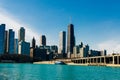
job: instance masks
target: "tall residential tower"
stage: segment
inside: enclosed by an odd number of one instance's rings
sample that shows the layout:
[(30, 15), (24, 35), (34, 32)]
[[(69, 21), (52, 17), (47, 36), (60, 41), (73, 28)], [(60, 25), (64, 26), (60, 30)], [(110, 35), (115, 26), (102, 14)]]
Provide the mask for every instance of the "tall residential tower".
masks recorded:
[(7, 52), (10, 54), (14, 54), (14, 40), (15, 34), (13, 30), (11, 29), (9, 29), (8, 33), (7, 37), (8, 35), (7, 44)]
[(18, 32), (18, 39), (19, 43), (21, 40), (24, 41), (25, 41), (25, 31), (24, 27), (21, 27)]
[(5, 49), (5, 24), (1, 24), (0, 27), (0, 54), (3, 54)]
[(66, 51), (66, 32), (65, 31), (61, 31), (59, 35), (59, 53), (60, 53), (64, 55), (65, 55)]

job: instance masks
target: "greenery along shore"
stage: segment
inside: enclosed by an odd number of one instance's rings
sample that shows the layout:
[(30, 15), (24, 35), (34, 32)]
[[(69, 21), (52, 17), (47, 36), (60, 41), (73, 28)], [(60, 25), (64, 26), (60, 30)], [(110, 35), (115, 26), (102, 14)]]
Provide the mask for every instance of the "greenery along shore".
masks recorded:
[(33, 62), (33, 58), (30, 57), (26, 55), (14, 54), (4, 54), (0, 55), (0, 62), (3, 63), (32, 63)]

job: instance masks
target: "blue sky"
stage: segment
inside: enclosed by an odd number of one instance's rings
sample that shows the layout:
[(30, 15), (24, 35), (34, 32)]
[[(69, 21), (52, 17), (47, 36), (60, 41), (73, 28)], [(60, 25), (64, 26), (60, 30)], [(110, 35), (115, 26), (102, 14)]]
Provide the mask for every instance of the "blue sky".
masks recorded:
[[(30, 34), (29, 36), (34, 36), (36, 33), (38, 42), (39, 44), (38, 36), (42, 35), (42, 34), (46, 35), (48, 45), (52, 45), (54, 44), (58, 45), (59, 37), (59, 32), (62, 31), (67, 31), (67, 27), (70, 22), (70, 17), (72, 17), (72, 22), (74, 25), (75, 30), (76, 44), (79, 44), (81, 41), (86, 44), (89, 44), (92, 49), (97, 49), (101, 50), (103, 49), (107, 49), (109, 53), (114, 52), (112, 51), (120, 52), (120, 35), (119, 37), (120, 31), (120, 1), (118, 0), (0, 0), (1, 1), (0, 4), (1, 11), (3, 11), (7, 14), (5, 16), (10, 18), (12, 21), (16, 21), (17, 24), (18, 22), (20, 26), (22, 26), (27, 27), (21, 24), (23, 24), (27, 25), (30, 30), (31, 33), (35, 33), (34, 35)], [(2, 22), (7, 23), (3, 21), (1, 20)], [(30, 42), (30, 37), (29, 40)]]

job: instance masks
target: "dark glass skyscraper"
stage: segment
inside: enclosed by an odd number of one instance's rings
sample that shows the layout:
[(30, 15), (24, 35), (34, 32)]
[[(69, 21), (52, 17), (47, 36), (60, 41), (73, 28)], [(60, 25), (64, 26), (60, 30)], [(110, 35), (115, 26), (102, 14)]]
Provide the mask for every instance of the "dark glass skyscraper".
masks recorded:
[(8, 52), (9, 54), (13, 54), (14, 52), (14, 40), (15, 34), (13, 30), (11, 29), (9, 29), (8, 36), (8, 44), (7, 49), (8, 47)]
[(0, 27), (0, 54), (3, 54), (5, 49), (4, 50), (5, 46), (5, 24), (1, 24)]
[(69, 24), (68, 27), (67, 42), (67, 52), (68, 54), (72, 54), (73, 52), (73, 47), (75, 46), (75, 42), (74, 29), (74, 25), (73, 24)]
[(25, 41), (25, 31), (24, 27), (21, 27), (19, 31), (18, 32), (18, 39), (19, 43), (21, 40), (24, 41)]
[(45, 35), (42, 35), (40, 38), (40, 45), (42, 46), (46, 46), (46, 39)]

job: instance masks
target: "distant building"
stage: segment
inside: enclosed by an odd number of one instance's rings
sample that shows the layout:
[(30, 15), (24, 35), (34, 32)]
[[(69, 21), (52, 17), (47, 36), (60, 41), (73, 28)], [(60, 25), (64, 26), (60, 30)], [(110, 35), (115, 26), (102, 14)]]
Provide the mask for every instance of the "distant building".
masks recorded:
[(99, 52), (102, 53), (99, 55), (103, 56), (106, 56), (107, 54), (107, 52), (108, 51), (104, 50)]
[(56, 53), (58, 53), (58, 47), (55, 45), (54, 45), (50, 47), (51, 52)]
[(5, 46), (5, 39), (4, 41), (5, 37), (5, 24), (1, 24), (0, 27), (0, 54), (4, 54)]
[(18, 32), (18, 39), (19, 43), (21, 40), (24, 41), (25, 41), (25, 31), (24, 27), (21, 27)]
[(74, 57), (78, 57), (79, 53), (79, 51), (80, 47), (78, 46), (74, 46), (73, 50), (74, 56)]
[(46, 49), (48, 51), (46, 52), (50, 52), (50, 46), (39, 46), (40, 49)]
[(18, 46), (19, 50), (18, 53), (21, 54), (30, 56), (30, 43), (29, 42), (21, 41), (19, 43), (19, 48)]
[(100, 56), (100, 51), (94, 50), (89, 50), (89, 53), (90, 57), (99, 56)]
[(11, 29), (9, 29), (8, 33), (7, 37), (8, 35), (7, 44), (8, 42), (7, 47), (7, 52), (10, 54), (14, 54), (14, 40), (15, 34), (13, 30)]
[(14, 53), (17, 54), (18, 54), (18, 39), (15, 39), (14, 42)]
[(88, 57), (89, 55), (89, 46), (87, 45), (83, 46), (85, 47), (80, 48), (80, 57)]
[(72, 53), (73, 55), (73, 47), (75, 46), (75, 42), (74, 29), (74, 25), (73, 24), (69, 24), (68, 27), (67, 42), (67, 50), (68, 56), (69, 58)]
[(30, 57), (33, 58), (34, 56), (35, 50), (36, 49), (31, 47), (30, 50)]
[[(44, 49), (42, 49), (38, 47), (37, 46), (34, 50), (33, 57), (35, 61), (38, 61), (43, 60), (43, 61), (47, 60), (47, 49), (42, 48)], [(32, 48), (31, 51), (32, 53)], [(31, 55), (32, 57), (32, 54)]]
[(65, 55), (66, 51), (66, 33), (67, 32), (64, 31), (60, 32), (59, 37), (59, 53)]
[(42, 46), (46, 46), (46, 39), (45, 35), (42, 35), (40, 38), (40, 45)]
[(36, 46), (36, 41), (34, 37), (33, 36), (32, 43), (32, 48), (35, 48)]
[(107, 55), (107, 51), (105, 50), (101, 51), (93, 50), (89, 50), (89, 53), (90, 57), (99, 56), (106, 56)]

